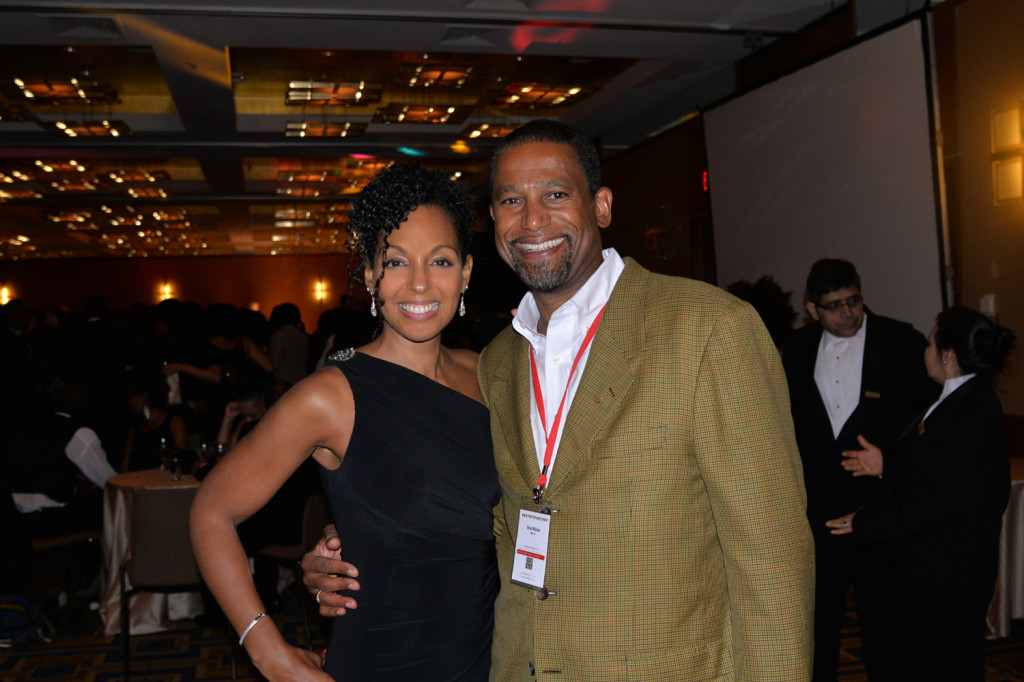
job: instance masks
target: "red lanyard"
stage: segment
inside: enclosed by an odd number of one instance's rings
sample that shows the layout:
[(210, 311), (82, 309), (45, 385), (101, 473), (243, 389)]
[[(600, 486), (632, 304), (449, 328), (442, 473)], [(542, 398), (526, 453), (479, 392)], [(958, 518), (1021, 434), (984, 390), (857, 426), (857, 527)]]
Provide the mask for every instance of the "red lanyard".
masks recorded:
[(547, 476), (551, 463), (559, 426), (569, 388), (578, 365), (592, 340), (597, 330), (604, 311), (604, 305), (590, 326), (572, 365), (565, 390), (550, 430), (547, 429), (543, 395), (540, 385), (539, 375), (532, 345), (530, 347), (530, 358), (533, 388), (535, 399), (546, 441), (545, 451), (542, 470), (538, 478), (538, 490), (543, 491), (547, 482)]

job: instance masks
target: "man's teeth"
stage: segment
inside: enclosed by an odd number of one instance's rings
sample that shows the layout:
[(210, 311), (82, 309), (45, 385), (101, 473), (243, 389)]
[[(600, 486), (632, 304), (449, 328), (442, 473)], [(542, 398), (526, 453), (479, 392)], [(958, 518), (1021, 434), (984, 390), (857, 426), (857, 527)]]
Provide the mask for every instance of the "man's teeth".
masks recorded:
[(535, 244), (523, 242), (519, 242), (519, 246), (523, 251), (530, 252), (536, 252), (546, 250), (555, 247), (564, 241), (564, 237), (560, 237), (551, 239), (541, 243)]
[(440, 302), (433, 302), (422, 304), (402, 303), (398, 306), (403, 310), (412, 314), (423, 314), (435, 311), (439, 308)]

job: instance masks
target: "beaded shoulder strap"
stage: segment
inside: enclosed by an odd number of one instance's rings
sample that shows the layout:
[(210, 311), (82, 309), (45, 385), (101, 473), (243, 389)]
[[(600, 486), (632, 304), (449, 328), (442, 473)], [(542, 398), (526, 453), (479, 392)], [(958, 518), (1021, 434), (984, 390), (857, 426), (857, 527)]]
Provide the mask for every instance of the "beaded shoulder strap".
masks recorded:
[(338, 351), (330, 355), (328, 359), (332, 361), (341, 362), (350, 360), (355, 356), (356, 352), (352, 346)]

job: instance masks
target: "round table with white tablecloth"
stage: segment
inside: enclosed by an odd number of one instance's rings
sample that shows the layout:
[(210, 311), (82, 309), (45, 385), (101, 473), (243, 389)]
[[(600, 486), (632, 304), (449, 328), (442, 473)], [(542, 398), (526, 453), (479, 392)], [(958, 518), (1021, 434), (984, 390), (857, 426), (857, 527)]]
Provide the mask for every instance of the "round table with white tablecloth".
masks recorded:
[[(104, 625), (105, 636), (120, 633), (120, 567), (131, 551), (129, 539), (135, 500), (153, 490), (179, 490), (182, 495), (193, 497), (200, 484), (192, 475), (183, 475), (180, 480), (173, 481), (169, 472), (157, 469), (121, 473), (107, 481), (104, 494), (102, 593), (100, 612)], [(161, 592), (141, 592), (131, 597), (130, 618), (132, 635), (153, 633), (171, 628), (170, 622), (193, 617), (203, 612), (202, 601), (198, 592), (165, 593)], [(167, 556), (169, 562), (181, 557)]]
[(988, 638), (1000, 638), (1010, 636), (1010, 620), (1024, 618), (1024, 458), (1012, 457), (1010, 461), (1011, 467), (1011, 497), (1004, 515), (1003, 526), (1000, 539), (1000, 558), (998, 579), (988, 617)]

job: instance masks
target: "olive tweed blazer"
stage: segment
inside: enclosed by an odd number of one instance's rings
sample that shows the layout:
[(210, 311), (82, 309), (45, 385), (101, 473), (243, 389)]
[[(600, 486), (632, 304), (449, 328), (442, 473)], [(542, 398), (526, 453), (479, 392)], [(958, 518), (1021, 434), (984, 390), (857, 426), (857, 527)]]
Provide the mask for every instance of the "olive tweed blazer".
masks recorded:
[(539, 473), (530, 422), (530, 380), (527, 342), (509, 327), (483, 351), (478, 374), (489, 407), (502, 500), (495, 510), (495, 530), (502, 584), (497, 603), (491, 679), (498, 680), (584, 680), (746, 680), (762, 682), (809, 679), (812, 645), (813, 555), (800, 462), (794, 440), (785, 379), (775, 347), (752, 308), (715, 287), (686, 279), (654, 275), (629, 259), (607, 305), (565, 425), (547, 499), (557, 511), (551, 524), (546, 586), (557, 594), (540, 601), (535, 591), (509, 582), (520, 508), (538, 510), (531, 494)]

